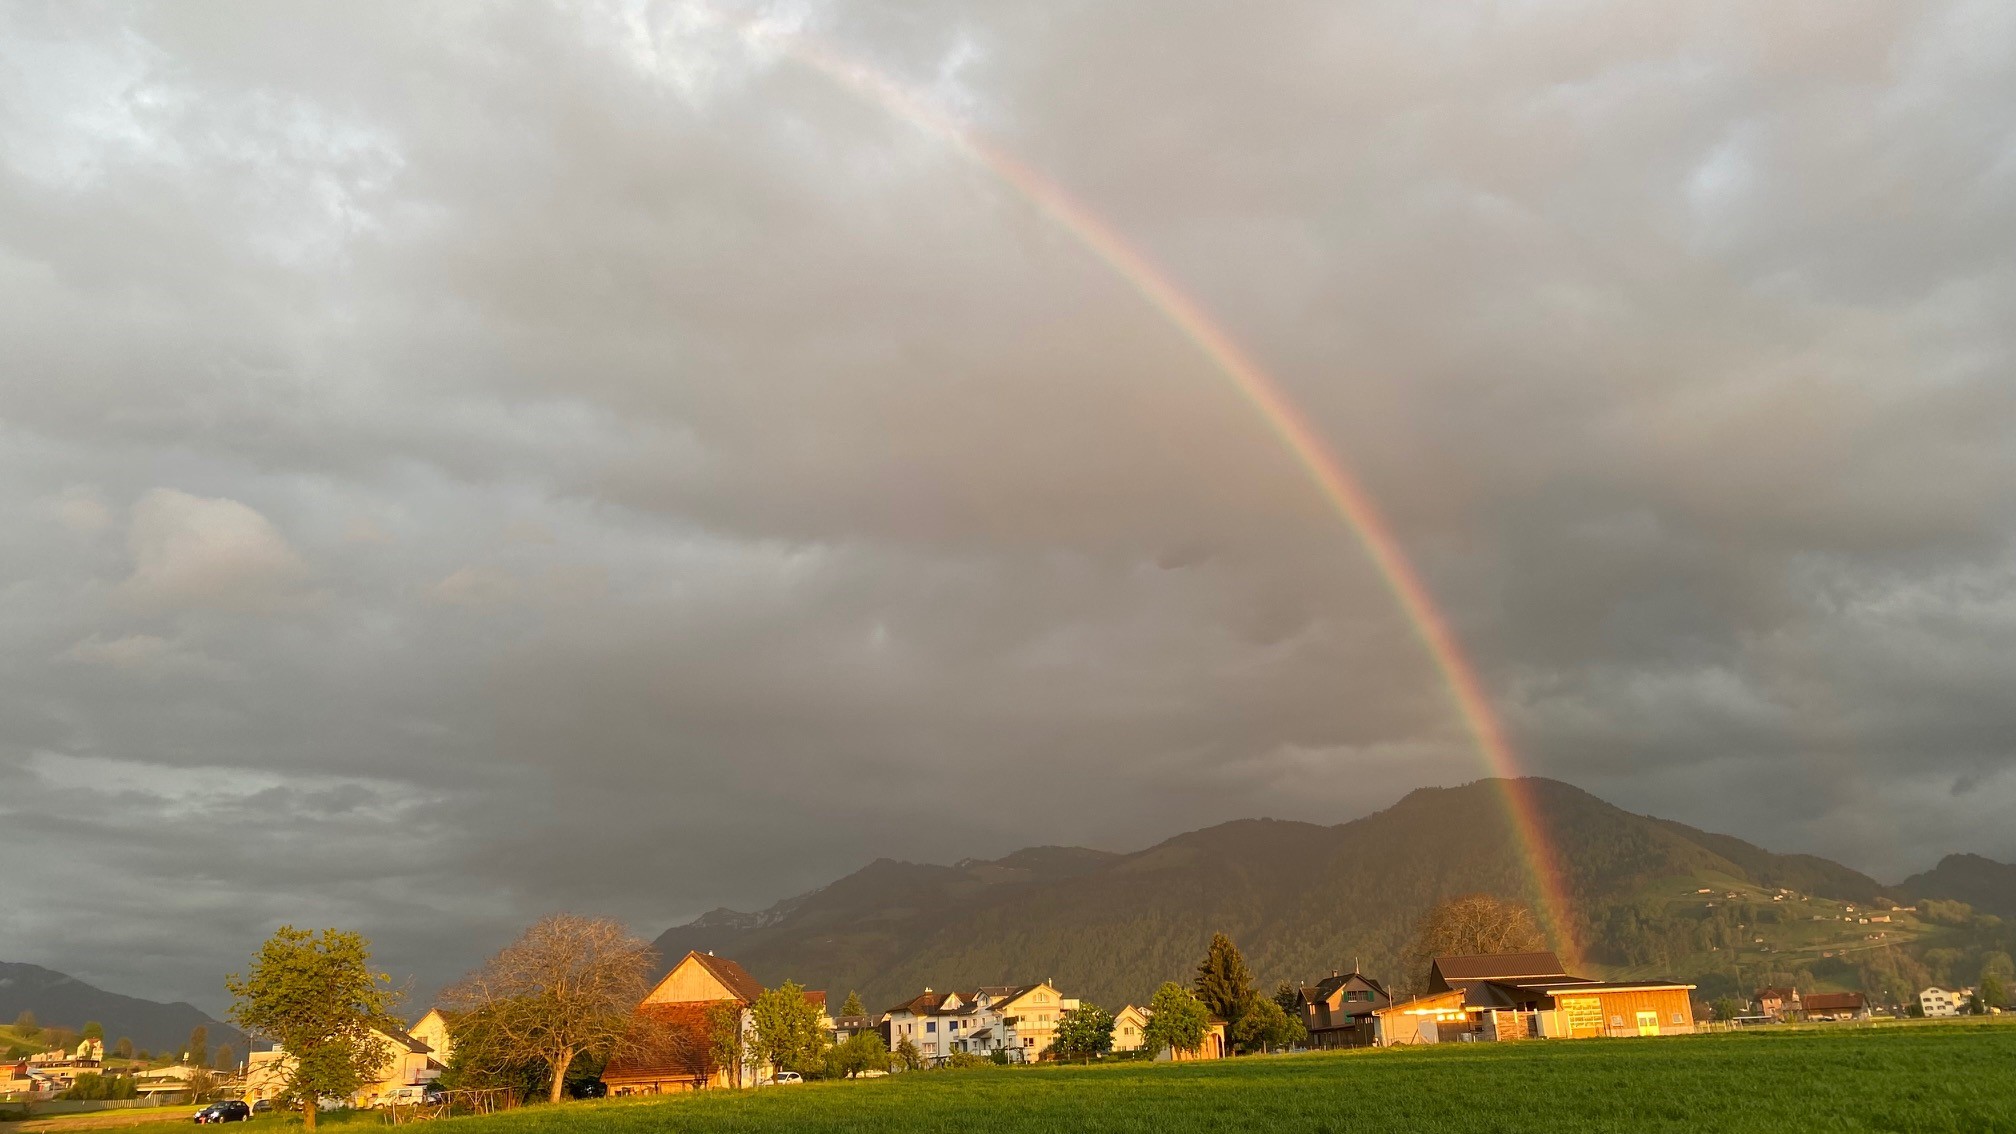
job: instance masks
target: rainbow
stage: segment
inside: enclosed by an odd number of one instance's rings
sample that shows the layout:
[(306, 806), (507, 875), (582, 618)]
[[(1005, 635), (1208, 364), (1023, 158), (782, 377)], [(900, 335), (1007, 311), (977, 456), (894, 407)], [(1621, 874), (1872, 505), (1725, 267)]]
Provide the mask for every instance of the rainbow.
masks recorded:
[(878, 71), (777, 27), (718, 17), (737, 26), (753, 41), (777, 50), (945, 142), (1001, 180), (1113, 270), (1205, 354), (1286, 447), (1322, 495), (1358, 539), (1441, 674), (1460, 715), (1502, 791), (1515, 834), (1524, 847), (1544, 932), (1567, 956), (1575, 952), (1570, 908), (1557, 858), (1534, 796), (1479, 678), (1425, 582), (1375, 503), (1338, 454), (1333, 453), (1279, 385), (1203, 308), (1122, 235), (1052, 181)]

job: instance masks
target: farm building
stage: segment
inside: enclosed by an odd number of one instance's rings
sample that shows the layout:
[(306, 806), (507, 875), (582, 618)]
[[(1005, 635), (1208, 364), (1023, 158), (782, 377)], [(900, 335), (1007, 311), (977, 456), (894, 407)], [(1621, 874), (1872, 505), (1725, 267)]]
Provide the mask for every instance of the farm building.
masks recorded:
[[(713, 1031), (725, 1027), (747, 1029), (747, 1011), (764, 990), (736, 961), (693, 950), (680, 960), (634, 1010), (638, 1037), (628, 1053), (613, 1058), (601, 1076), (612, 1095), (642, 1095), (679, 1092), (707, 1087), (747, 1085), (752, 1068), (721, 1066), (713, 1056)], [(807, 991), (804, 996), (825, 1012), (825, 992)]]
[(1758, 1012), (1774, 1021), (1796, 1020), (1803, 1016), (1804, 1005), (1797, 987), (1765, 987), (1757, 989), (1754, 997)]
[(1803, 1000), (1806, 1017), (1811, 1020), (1845, 1020), (1869, 1018), (1870, 1014), (1864, 994), (1857, 992), (1827, 993), (1809, 993)]
[(1419, 998), (1375, 1011), (1381, 1045), (1462, 1041), (1688, 1034), (1695, 1029), (1690, 993), (1696, 986), (1664, 981), (1601, 981), (1567, 974), (1553, 952), (1436, 958), (1431, 967), (1428, 992)]

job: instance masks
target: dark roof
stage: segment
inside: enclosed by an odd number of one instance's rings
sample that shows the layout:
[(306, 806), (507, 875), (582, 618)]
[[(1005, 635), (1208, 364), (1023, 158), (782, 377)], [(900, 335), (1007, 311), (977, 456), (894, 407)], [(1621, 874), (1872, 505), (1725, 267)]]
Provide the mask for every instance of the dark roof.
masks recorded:
[(1339, 989), (1355, 981), (1367, 987), (1379, 997), (1390, 1000), (1390, 994), (1375, 980), (1355, 972), (1334, 975), (1321, 981), (1312, 988), (1305, 988), (1301, 990), (1303, 997), (1312, 1002), (1326, 1000)]
[(742, 966), (731, 960), (695, 950), (690, 952), (680, 963), (689, 958), (698, 960), (718, 981), (738, 998), (752, 1004), (762, 993), (762, 987)]
[(856, 1030), (862, 1030), (876, 1027), (876, 1019), (870, 1016), (862, 1015), (860, 1016), (842, 1016), (834, 1018), (835, 1029)]
[(1478, 980), (1528, 980), (1569, 976), (1557, 955), (1551, 951), (1521, 953), (1449, 956), (1434, 958), (1432, 972), (1446, 982)]
[(1809, 1012), (1818, 1012), (1862, 1009), (1867, 1004), (1864, 995), (1856, 992), (1830, 993), (1815, 992), (1803, 997), (1802, 1002), (1804, 1009)]
[(1790, 999), (1800, 999), (1796, 987), (1781, 987), (1771, 986), (1757, 989), (1755, 995), (1757, 999), (1774, 998), (1783, 1000)]
[(888, 1009), (888, 1013), (908, 1013), (920, 1015), (935, 1010), (944, 1000), (944, 994), (927, 991), (907, 1001), (898, 1004)]

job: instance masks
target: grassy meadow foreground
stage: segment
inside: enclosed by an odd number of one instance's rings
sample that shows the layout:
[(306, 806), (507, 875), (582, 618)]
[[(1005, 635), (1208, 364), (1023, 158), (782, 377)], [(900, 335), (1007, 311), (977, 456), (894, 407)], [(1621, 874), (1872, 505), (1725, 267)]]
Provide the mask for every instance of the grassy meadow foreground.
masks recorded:
[[(1572, 1131), (1580, 1130), (1857, 1131), (2016, 1131), (2016, 1026), (1983, 1023), (1929, 1024), (1761, 1031), (1646, 1041), (1636, 1039), (1426, 1047), (1250, 1058), (1178, 1065), (1126, 1064), (1089, 1067), (994, 1068), (919, 1073), (866, 1082), (818, 1083), (761, 1090), (531, 1107), (501, 1115), (448, 1120), (443, 1134), (624, 1134), (798, 1131), (896, 1132), (937, 1130), (1173, 1132), (1243, 1130)], [(374, 1116), (356, 1113), (336, 1129), (357, 1132), (378, 1125)], [(298, 1119), (271, 1115), (249, 1126), (297, 1128)], [(128, 1128), (138, 1134), (186, 1129), (183, 1121)]]

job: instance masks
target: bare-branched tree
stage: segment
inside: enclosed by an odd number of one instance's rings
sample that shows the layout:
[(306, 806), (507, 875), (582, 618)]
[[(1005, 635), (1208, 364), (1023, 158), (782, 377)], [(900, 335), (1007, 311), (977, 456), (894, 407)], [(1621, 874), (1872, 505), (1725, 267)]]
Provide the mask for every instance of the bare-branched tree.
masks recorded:
[(1407, 986), (1416, 987), (1430, 963), (1438, 956), (1520, 953), (1547, 948), (1531, 909), (1521, 903), (1485, 894), (1472, 894), (1444, 901), (1427, 912), (1417, 924), (1414, 941), (1405, 958)]
[(560, 1101), (568, 1068), (579, 1054), (609, 1054), (634, 1034), (632, 1013), (648, 990), (647, 980), (657, 957), (651, 946), (614, 921), (561, 914), (542, 919), (481, 967), (445, 992), (442, 1000), (452, 1009), (484, 1013), (498, 1043), (550, 1067), (550, 1101)]

